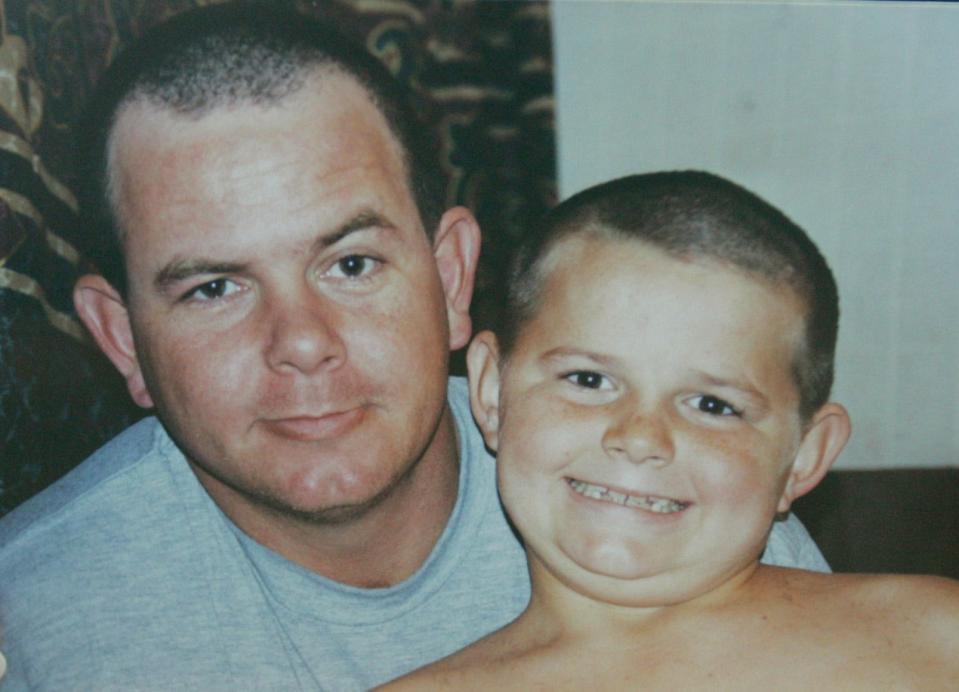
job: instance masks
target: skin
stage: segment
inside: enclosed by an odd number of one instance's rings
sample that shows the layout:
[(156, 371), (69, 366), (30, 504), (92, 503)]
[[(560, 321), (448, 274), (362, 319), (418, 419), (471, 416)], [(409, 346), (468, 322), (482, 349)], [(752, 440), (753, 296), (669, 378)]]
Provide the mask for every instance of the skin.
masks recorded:
[[(659, 606), (706, 592), (752, 568), (767, 539), (773, 514), (787, 509), (808, 471), (819, 472), (817, 457), (800, 449), (803, 433), (790, 363), (804, 330), (800, 306), (793, 295), (712, 263), (679, 261), (637, 242), (577, 239), (560, 245), (544, 289), (544, 301), (535, 319), (526, 325), (501, 370), (494, 364), (495, 343), (485, 335), (474, 359), (488, 380), (478, 382), (482, 426), (489, 444), (499, 449), (500, 491), (509, 514), (524, 536), (532, 558), (573, 589), (587, 595), (600, 594), (626, 606)], [(680, 511), (658, 513), (583, 497), (569, 486), (570, 478), (634, 497), (676, 502)], [(715, 546), (726, 545), (729, 549), (718, 555)]]
[(408, 690), (620, 690), (785, 691), (806, 692), (811, 689), (863, 691), (884, 690), (954, 690), (959, 670), (955, 660), (959, 619), (959, 589), (953, 580), (927, 577), (830, 575), (762, 566), (738, 597), (695, 607), (673, 606), (640, 623), (592, 602), (566, 611), (563, 626), (526, 617), (449, 658), (381, 688), (392, 692)]
[(466, 209), (450, 209), (429, 241), (408, 187), (401, 152), (383, 117), (357, 82), (338, 73), (316, 74), (304, 88), (275, 105), (220, 108), (195, 120), (140, 101), (122, 109), (111, 139), (111, 167), (129, 277), (128, 302), (98, 275), (81, 278), (74, 295), (78, 311), (103, 349), (126, 378), (131, 395), (140, 406), (153, 406), (212, 498), (246, 533), (292, 560), (338, 581), (365, 586), (384, 586), (405, 579), (422, 564), (442, 530), (455, 501), (458, 475), (456, 439), (445, 398), (448, 352), (465, 344), (470, 334), (468, 310), (479, 240), (478, 225)]
[[(501, 497), (526, 544), (533, 587), (532, 603), (516, 621), (453, 656), (387, 686), (391, 690), (458, 689), (473, 690), (691, 689), (695, 690), (946, 689), (959, 678), (954, 652), (959, 640), (959, 585), (947, 579), (823, 574), (759, 565), (758, 558), (775, 515), (816, 484), (840, 452), (849, 434), (848, 417), (840, 405), (827, 404), (804, 425), (799, 419), (797, 391), (789, 368), (803, 327), (802, 307), (792, 293), (710, 260), (678, 260), (637, 241), (605, 239), (583, 233), (554, 248), (539, 312), (522, 330), (511, 354), (499, 353), (495, 336), (485, 331), (476, 337), (468, 355), (473, 409), (489, 445), (496, 449)], [(666, 514), (583, 496), (569, 486), (572, 477), (637, 497), (654, 496), (677, 501)]]

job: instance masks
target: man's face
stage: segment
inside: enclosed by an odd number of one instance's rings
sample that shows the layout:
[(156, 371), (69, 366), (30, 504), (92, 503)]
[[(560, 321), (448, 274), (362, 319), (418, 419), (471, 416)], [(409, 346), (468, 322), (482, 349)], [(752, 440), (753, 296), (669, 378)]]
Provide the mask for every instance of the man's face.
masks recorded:
[(243, 105), (192, 119), (137, 102), (122, 112), (114, 133), (112, 166), (129, 278), (128, 308), (139, 366), (148, 391), (135, 396), (142, 405), (152, 404), (220, 505), (268, 505), (333, 519), (376, 499), (423, 456), (454, 453), (437, 447), (435, 433), (445, 410), (446, 367), (450, 342), (445, 295), (433, 251), (408, 188), (399, 149), (384, 120), (360, 86), (348, 78), (335, 74), (316, 79), (278, 105), (267, 108)]
[(498, 409), (495, 420), (485, 426), (488, 441), (497, 448), (501, 493), (505, 507), (525, 538), (535, 569), (543, 567), (577, 590), (616, 602), (649, 605), (648, 596), (669, 600), (704, 592), (752, 564), (761, 553), (775, 512), (779, 509), (801, 436), (797, 393), (790, 366), (804, 324), (798, 301), (792, 294), (711, 262), (682, 262), (639, 242), (579, 238), (564, 241), (553, 252), (538, 314), (524, 326), (497, 379)]

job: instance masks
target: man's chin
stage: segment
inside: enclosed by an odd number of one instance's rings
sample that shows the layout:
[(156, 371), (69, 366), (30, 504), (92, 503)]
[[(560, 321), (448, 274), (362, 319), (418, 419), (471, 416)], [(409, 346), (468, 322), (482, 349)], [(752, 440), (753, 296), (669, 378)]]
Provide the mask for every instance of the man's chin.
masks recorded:
[(409, 476), (408, 472), (400, 475), (389, 482), (381, 489), (374, 494), (349, 499), (335, 498), (311, 500), (285, 498), (272, 496), (262, 496), (255, 499), (274, 512), (287, 518), (314, 525), (331, 526), (353, 523), (368, 516), (389, 500), (396, 490)]
[(368, 500), (329, 506), (297, 506), (278, 500), (272, 499), (266, 502), (267, 506), (275, 512), (286, 517), (301, 522), (321, 526), (333, 526), (353, 523), (365, 517), (383, 502), (380, 494)]

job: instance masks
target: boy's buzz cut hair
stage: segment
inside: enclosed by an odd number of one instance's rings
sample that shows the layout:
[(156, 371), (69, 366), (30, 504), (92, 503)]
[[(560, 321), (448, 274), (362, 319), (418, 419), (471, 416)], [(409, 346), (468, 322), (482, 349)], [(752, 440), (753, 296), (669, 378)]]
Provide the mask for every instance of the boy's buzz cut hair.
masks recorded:
[(114, 61), (101, 80), (85, 114), (78, 139), (79, 189), (87, 247), (83, 248), (106, 279), (125, 297), (127, 280), (122, 245), (125, 231), (117, 214), (110, 169), (111, 136), (121, 111), (130, 103), (145, 103), (196, 120), (212, 111), (240, 106), (272, 107), (302, 90), (312, 76), (341, 73), (360, 83), (385, 119), (401, 150), (408, 184), (427, 235), (432, 235), (444, 208), (444, 186), (433, 144), (412, 105), (411, 94), (400, 85), (383, 64), (361, 46), (344, 37), (334, 26), (287, 8), (264, 2), (232, 2), (199, 7), (182, 13), (150, 29)]
[(837, 284), (825, 260), (807, 234), (780, 211), (746, 189), (719, 176), (699, 171), (676, 171), (627, 176), (589, 188), (569, 198), (548, 213), (523, 241), (512, 261), (509, 278), (507, 304), (499, 335), (502, 351), (508, 357), (523, 326), (538, 313), (547, 271), (546, 258), (557, 244), (575, 234), (642, 241), (680, 259), (709, 259), (719, 261), (793, 290), (806, 307), (804, 340), (796, 355), (793, 370), (800, 397), (800, 415), (804, 425), (829, 398), (833, 377), (839, 312)]

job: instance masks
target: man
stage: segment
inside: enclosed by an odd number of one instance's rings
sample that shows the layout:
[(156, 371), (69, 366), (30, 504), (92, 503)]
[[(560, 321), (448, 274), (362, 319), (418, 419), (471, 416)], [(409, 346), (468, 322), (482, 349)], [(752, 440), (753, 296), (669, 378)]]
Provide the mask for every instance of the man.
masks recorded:
[[(480, 231), (468, 209), (445, 210), (414, 122), (388, 74), (373, 59), (312, 22), (259, 9), (213, 7), (182, 16), (155, 30), (110, 69), (94, 112), (99, 127), (91, 141), (88, 203), (101, 247), (96, 253), (103, 275), (82, 277), (74, 291), (77, 310), (97, 342), (125, 378), (134, 401), (157, 412), (104, 447), (67, 478), (4, 519), (0, 527), (0, 603), (10, 688), (365, 689), (445, 655), (512, 620), (527, 604), (529, 589), (523, 554), (498, 505), (491, 461), (472, 423), (464, 384), (447, 380), (448, 353), (470, 339), (469, 309)], [(766, 558), (787, 564), (826, 565), (794, 519), (774, 532)]]

